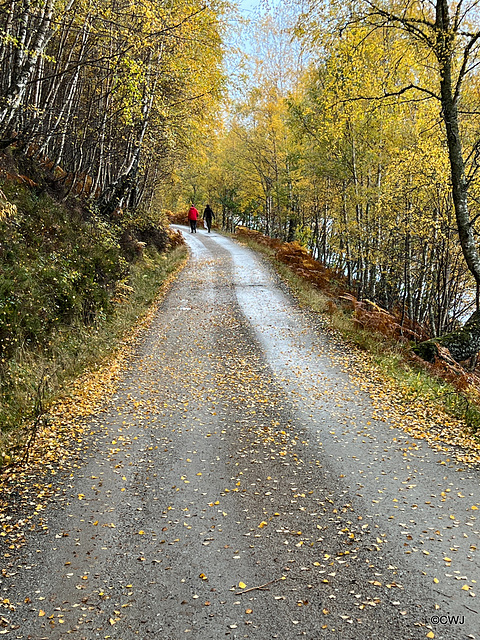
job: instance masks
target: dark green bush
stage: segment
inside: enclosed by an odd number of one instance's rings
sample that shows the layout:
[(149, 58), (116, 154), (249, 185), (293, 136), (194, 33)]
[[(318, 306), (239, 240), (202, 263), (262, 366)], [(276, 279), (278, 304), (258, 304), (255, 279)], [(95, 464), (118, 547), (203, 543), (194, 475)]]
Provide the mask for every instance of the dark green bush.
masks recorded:
[(26, 187), (6, 184), (2, 187), (9, 200), (18, 205), (18, 215), (0, 222), (0, 356), (7, 360), (19, 347), (42, 348), (48, 345), (52, 331), (63, 325), (70, 325), (80, 321), (87, 325), (94, 323), (98, 316), (108, 316), (116, 283), (127, 275), (128, 267), (112, 228), (90, 217), (88, 221), (81, 211), (69, 210), (56, 203), (46, 194), (36, 196)]
[(162, 283), (184, 258), (185, 250), (181, 247), (167, 254), (168, 240), (162, 217), (154, 212), (134, 215), (128, 212), (124, 219), (107, 220), (84, 208), (76, 200), (65, 205), (54, 199), (56, 194), (10, 181), (0, 185), (8, 203), (16, 204), (17, 212), (10, 208), (0, 210), (0, 468), (2, 464), (2, 452), (20, 450), (25, 444), (24, 426), (33, 424), (63, 385), (89, 367), (93, 367), (111, 352), (127, 330), (133, 326), (155, 298)]

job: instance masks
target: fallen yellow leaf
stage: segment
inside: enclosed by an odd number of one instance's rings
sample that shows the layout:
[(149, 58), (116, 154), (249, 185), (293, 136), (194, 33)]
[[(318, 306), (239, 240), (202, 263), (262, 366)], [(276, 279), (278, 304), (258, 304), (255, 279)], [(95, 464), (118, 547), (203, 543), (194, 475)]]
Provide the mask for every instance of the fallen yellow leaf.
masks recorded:
[(243, 589), (246, 588), (246, 584), (243, 582), (239, 582), (239, 588)]

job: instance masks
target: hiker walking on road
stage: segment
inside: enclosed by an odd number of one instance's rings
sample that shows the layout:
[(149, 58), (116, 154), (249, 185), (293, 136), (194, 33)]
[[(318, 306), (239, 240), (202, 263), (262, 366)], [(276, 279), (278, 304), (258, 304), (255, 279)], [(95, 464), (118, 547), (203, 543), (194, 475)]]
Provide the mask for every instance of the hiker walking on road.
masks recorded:
[(206, 224), (208, 231), (209, 234), (211, 230), (212, 221), (212, 218), (216, 218), (209, 204), (208, 203), (203, 213), (204, 223)]
[(190, 225), (191, 229), (191, 233), (196, 233), (196, 228), (198, 216), (198, 210), (194, 207), (193, 203), (188, 212), (188, 218)]

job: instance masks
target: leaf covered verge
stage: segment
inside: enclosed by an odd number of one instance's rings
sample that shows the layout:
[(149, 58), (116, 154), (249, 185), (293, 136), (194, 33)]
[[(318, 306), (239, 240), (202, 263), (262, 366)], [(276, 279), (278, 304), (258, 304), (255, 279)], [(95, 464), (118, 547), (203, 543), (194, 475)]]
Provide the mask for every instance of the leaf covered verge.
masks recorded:
[(48, 529), (41, 515), (49, 501), (54, 500), (58, 485), (58, 477), (79, 466), (81, 459), (88, 451), (91, 433), (84, 420), (100, 411), (115, 391), (120, 377), (143, 332), (152, 320), (160, 301), (175, 278), (177, 273), (186, 264), (186, 251), (183, 245), (162, 256), (146, 257), (137, 263), (132, 271), (132, 294), (123, 302), (123, 308), (94, 336), (86, 336), (83, 373), (63, 377), (61, 390), (48, 404), (48, 413), (44, 413), (35, 436), (29, 444), (27, 458), (25, 446), (32, 434), (33, 421), (23, 424), (23, 429), (15, 432), (17, 442), (23, 442), (25, 447), (16, 449), (16, 456), (4, 466), (0, 475), (0, 540), (4, 543), (3, 557), (9, 561), (24, 543), (27, 531), (37, 529)]
[(425, 439), (438, 448), (452, 454), (452, 458), (460, 462), (475, 463), (480, 462), (480, 384), (476, 373), (467, 371), (458, 365), (455, 371), (445, 362), (439, 361), (431, 365), (412, 354), (408, 337), (398, 338), (395, 318), (381, 314), (378, 308), (382, 323), (373, 312), (368, 324), (368, 315), (358, 313), (351, 294), (346, 288), (342, 291), (341, 279), (326, 275), (319, 262), (310, 272), (307, 261), (300, 266), (294, 256), (300, 252), (297, 243), (284, 243), (240, 227), (235, 234), (238, 240), (265, 256), (272, 264), (302, 305), (320, 315), (325, 328), (357, 348), (349, 353), (347, 366), (351, 374), (370, 395), (379, 412), (417, 439)]
[(3, 213), (0, 217), (0, 384), (1, 388), (0, 417), (0, 467), (15, 464), (29, 455), (29, 447), (46, 422), (47, 407), (64, 386), (87, 369), (98, 366), (107, 357), (154, 301), (162, 284), (184, 259), (185, 249), (178, 245), (178, 237), (169, 234), (160, 215), (149, 213), (139, 214), (118, 226), (102, 219), (83, 205), (62, 204), (48, 189), (25, 183), (21, 174), (10, 172), (1, 184)]

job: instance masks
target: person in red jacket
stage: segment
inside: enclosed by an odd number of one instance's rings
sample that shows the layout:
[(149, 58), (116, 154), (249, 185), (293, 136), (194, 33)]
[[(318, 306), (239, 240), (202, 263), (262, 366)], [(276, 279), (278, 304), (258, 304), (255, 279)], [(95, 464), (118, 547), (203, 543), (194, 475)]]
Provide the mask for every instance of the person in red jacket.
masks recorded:
[(198, 210), (194, 207), (193, 203), (188, 212), (188, 218), (190, 225), (191, 229), (191, 233), (196, 233), (196, 228), (198, 216)]

